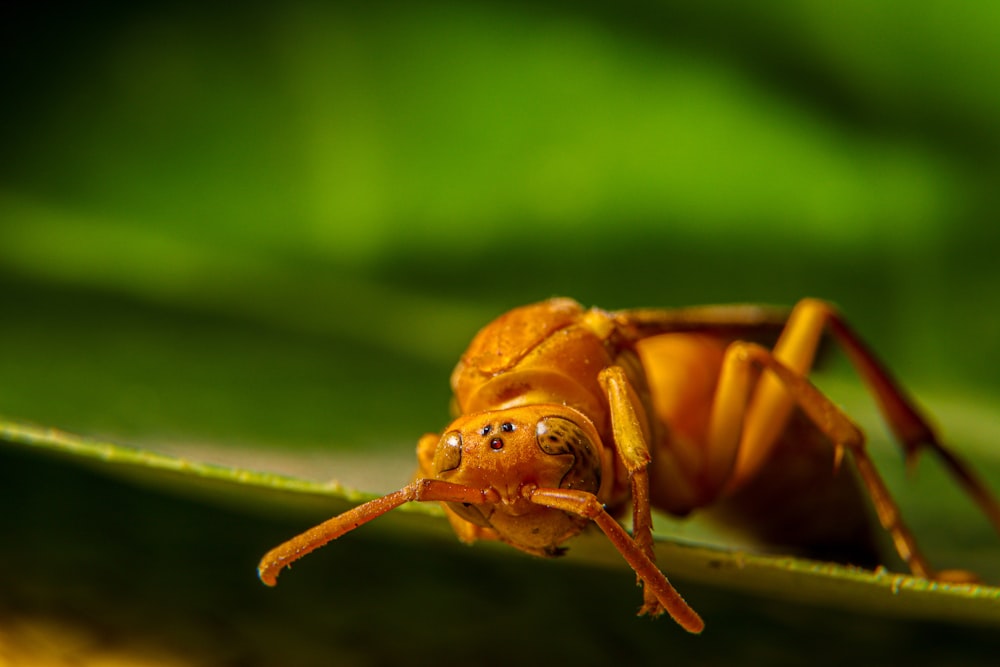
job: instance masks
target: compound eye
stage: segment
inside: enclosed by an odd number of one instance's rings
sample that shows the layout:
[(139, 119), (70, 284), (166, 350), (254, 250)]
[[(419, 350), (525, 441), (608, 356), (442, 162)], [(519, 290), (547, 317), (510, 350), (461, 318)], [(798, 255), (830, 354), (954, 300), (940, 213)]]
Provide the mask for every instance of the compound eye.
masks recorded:
[(432, 464), (435, 473), (442, 473), (458, 468), (461, 462), (462, 452), (462, 437), (460, 432), (456, 431), (452, 431), (444, 434), (441, 439), (435, 452)]
[(537, 444), (544, 453), (551, 455), (571, 455), (573, 459), (572, 466), (561, 481), (560, 487), (584, 490), (595, 494), (600, 486), (601, 470), (597, 449), (582, 427), (571, 420), (562, 417), (550, 416), (539, 420), (536, 427)]

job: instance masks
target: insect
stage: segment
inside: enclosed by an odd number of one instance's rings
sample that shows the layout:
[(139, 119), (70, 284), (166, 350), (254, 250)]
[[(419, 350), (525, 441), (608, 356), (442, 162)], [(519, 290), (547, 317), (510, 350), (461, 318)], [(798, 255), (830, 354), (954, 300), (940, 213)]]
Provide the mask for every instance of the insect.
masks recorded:
[[(654, 561), (651, 508), (682, 516), (696, 510), (716, 513), (765, 541), (862, 562), (871, 553), (865, 531), (864, 490), (900, 556), (915, 576), (964, 581), (971, 573), (933, 570), (865, 450), (863, 432), (807, 379), (821, 342), (828, 337), (841, 347), (876, 401), (911, 464), (923, 448), (934, 452), (1000, 531), (1000, 506), (969, 466), (943, 446), (916, 406), (831, 304), (807, 298), (790, 310), (745, 305), (606, 311), (557, 298), (509, 311), (479, 331), (451, 375), (455, 420), (440, 434), (423, 435), (417, 446), (418, 470), (414, 481), (393, 493), (358, 506), (303, 533), (266, 554), (257, 569), (263, 582), (273, 586), (281, 569), (320, 546), (411, 500), (440, 502), (461, 541), (499, 540), (530, 554), (553, 557), (563, 551), (562, 544), (594, 522), (634, 570), (644, 590), (640, 615), (669, 613), (686, 631), (701, 632), (704, 622), (671, 585)], [(857, 475), (835, 473), (846, 451), (851, 455)], [(632, 535), (615, 520), (631, 505)]]

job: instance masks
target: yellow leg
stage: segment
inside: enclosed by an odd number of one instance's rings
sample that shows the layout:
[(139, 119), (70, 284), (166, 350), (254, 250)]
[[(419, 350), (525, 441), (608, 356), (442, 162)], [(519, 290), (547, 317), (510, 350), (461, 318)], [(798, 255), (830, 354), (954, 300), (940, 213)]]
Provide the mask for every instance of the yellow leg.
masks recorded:
[(657, 599), (659, 612), (667, 611), (676, 622), (689, 632), (700, 633), (704, 627), (704, 622), (677, 592), (645, 552), (606, 511), (594, 495), (580, 490), (565, 489), (525, 488), (525, 497), (532, 502), (547, 507), (577, 514), (594, 521), (631, 566), (644, 584), (644, 590)]
[[(937, 575), (920, 551), (912, 533), (903, 520), (898, 507), (866, 452), (862, 433), (845, 414), (799, 372), (780, 361), (775, 353), (757, 345), (737, 342), (731, 345), (727, 353), (727, 364), (731, 365), (730, 372), (737, 376), (751, 375), (755, 368), (766, 370), (782, 390), (787, 402), (762, 403), (783, 414), (797, 405), (824, 435), (830, 439), (838, 450), (850, 452), (863, 482), (871, 498), (880, 522), (890, 535), (900, 556), (915, 575), (930, 578)], [(745, 419), (745, 428), (739, 447), (749, 446), (766, 449), (774, 443), (748, 439), (746, 434), (767, 433), (768, 429), (751, 428), (751, 420), (766, 418), (766, 413), (751, 414), (748, 409)]]
[[(772, 373), (763, 373), (746, 406), (733, 473), (727, 488), (734, 489), (752, 476), (766, 462), (786, 424), (794, 403), (782, 382)], [(772, 352), (774, 358), (791, 370), (801, 375), (807, 375), (811, 367), (822, 337), (827, 310), (822, 302), (804, 299), (794, 308)], [(729, 354), (726, 361), (730, 365), (722, 371), (731, 370), (738, 392), (745, 392), (748, 380), (746, 366)], [(725, 410), (729, 407), (724, 403), (713, 407), (712, 428), (718, 428), (717, 424), (726, 420)], [(720, 377), (720, 387), (726, 389), (724, 378)], [(727, 399), (731, 405), (734, 399)]]
[[(600, 373), (599, 380), (608, 398), (612, 425), (617, 452), (629, 475), (632, 495), (633, 519), (633, 540), (651, 562), (655, 562), (648, 474), (647, 467), (650, 461), (650, 453), (643, 423), (636, 409), (639, 401), (622, 367), (610, 366)], [(663, 606), (649, 586), (644, 584), (644, 602), (639, 614), (657, 615), (663, 612)], [(644, 583), (640, 576), (639, 582)]]
[[(928, 421), (920, 412), (913, 401), (830, 303), (806, 298), (795, 306), (772, 353), (774, 358), (790, 370), (807, 376), (824, 332), (828, 331), (844, 352), (875, 399), (883, 417), (903, 448), (909, 465), (914, 465), (921, 448), (928, 448), (936, 454), (945, 466), (1000, 532), (1000, 503), (965, 462), (942, 445)], [(743, 433), (729, 489), (734, 488), (751, 476), (768, 457), (780, 432), (784, 427), (793, 402), (774, 373), (765, 372), (746, 410)]]

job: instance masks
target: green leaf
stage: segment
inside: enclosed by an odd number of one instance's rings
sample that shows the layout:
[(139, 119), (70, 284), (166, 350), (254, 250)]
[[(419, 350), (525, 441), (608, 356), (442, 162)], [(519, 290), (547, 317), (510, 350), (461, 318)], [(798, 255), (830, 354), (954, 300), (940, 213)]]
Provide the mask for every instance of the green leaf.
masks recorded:
[[(986, 585), (962, 585), (933, 582), (881, 569), (874, 572), (832, 564), (779, 556), (769, 556), (673, 538), (661, 531), (657, 536), (657, 558), (681, 586), (690, 581), (795, 602), (884, 615), (1000, 625), (1000, 588)], [(282, 475), (206, 463), (85, 438), (57, 430), (0, 418), (0, 437), (8, 446), (19, 445), (43, 453), (61, 455), (101, 473), (211, 503), (272, 514), (279, 510), (293, 516), (315, 512), (319, 506), (331, 515), (374, 496), (335, 482), (319, 482)], [(579, 566), (608, 566), (627, 571), (628, 567), (601, 535), (591, 533), (575, 540), (569, 561)], [(403, 507), (403, 514), (415, 512), (433, 518), (402, 527), (409, 518), (388, 522), (384, 532), (398, 531), (410, 538), (426, 533), (437, 537), (448, 528), (438, 507), (415, 503)], [(209, 540), (198, 547), (208, 553), (220, 547)], [(309, 578), (310, 572), (294, 573), (293, 577)], [(107, 557), (112, 558), (115, 544), (109, 544)], [(249, 579), (254, 573), (248, 568), (242, 573)]]

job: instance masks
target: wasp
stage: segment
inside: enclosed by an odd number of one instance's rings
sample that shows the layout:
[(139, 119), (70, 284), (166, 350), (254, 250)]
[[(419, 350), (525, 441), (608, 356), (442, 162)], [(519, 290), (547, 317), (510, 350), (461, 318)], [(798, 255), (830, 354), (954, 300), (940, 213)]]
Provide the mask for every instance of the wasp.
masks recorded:
[[(572, 299), (555, 298), (509, 311), (479, 331), (451, 374), (454, 420), (439, 434), (425, 434), (417, 444), (418, 471), (413, 481), (397, 491), (358, 506), (299, 535), (265, 554), (257, 570), (263, 583), (274, 586), (282, 568), (328, 542), (407, 502), (438, 501), (461, 541), (498, 540), (527, 553), (548, 557), (564, 552), (563, 543), (595, 523), (634, 570), (644, 591), (640, 615), (668, 614), (688, 632), (701, 632), (705, 623), (676, 590), (655, 563), (651, 510), (682, 516), (698, 510), (715, 513), (765, 542), (861, 562), (870, 551), (864, 532), (869, 502), (903, 562), (918, 577), (963, 581), (975, 578), (968, 571), (936, 571), (924, 556), (866, 450), (863, 432), (808, 377), (824, 339), (838, 344), (872, 395), (910, 464), (925, 448), (933, 451), (1000, 532), (1000, 504), (969, 466), (943, 445), (913, 401), (830, 302), (805, 298), (789, 310), (753, 305), (703, 306), (679, 309), (588, 310)], [(838, 474), (845, 451), (853, 459), (855, 474)], [(616, 520), (631, 507), (631, 534)]]

